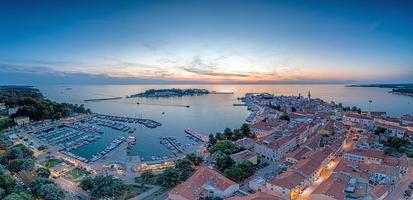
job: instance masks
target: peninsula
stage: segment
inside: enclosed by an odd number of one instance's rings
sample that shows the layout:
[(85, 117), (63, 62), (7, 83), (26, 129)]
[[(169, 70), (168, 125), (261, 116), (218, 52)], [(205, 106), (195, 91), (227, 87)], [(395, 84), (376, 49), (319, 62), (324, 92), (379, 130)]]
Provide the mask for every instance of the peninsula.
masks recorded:
[(210, 91), (209, 91), (205, 89), (179, 89), (173, 88), (171, 89), (149, 89), (142, 93), (135, 94), (128, 96), (128, 98), (143, 97), (177, 97), (188, 96), (203, 95), (210, 94)]
[(411, 96), (413, 97), (413, 84), (411, 83), (407, 83), (403, 84), (375, 84), (357, 85), (348, 85), (345, 87), (368, 87), (385, 88), (392, 89), (389, 93), (402, 95)]

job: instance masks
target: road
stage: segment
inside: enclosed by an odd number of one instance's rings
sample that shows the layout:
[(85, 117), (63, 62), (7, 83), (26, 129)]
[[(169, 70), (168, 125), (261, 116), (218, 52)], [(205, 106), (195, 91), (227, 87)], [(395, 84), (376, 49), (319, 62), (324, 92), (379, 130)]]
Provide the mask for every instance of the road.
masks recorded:
[(79, 196), (83, 198), (81, 199), (90, 199), (89, 194), (88, 196), (87, 192), (78, 187), (77, 186), (76, 184), (61, 177), (54, 179), (54, 180), (57, 185), (58, 183), (58, 185), (69, 193), (69, 199), (71, 195), (72, 196)]
[(311, 195), (314, 190), (323, 182), (329, 178), (338, 164), (341, 160), (341, 158), (337, 158), (333, 161), (330, 161), (327, 165), (327, 167), (322, 169), (318, 178), (315, 182), (304, 190), (297, 198), (297, 200), (311, 200)]
[(408, 188), (408, 186), (412, 181), (413, 183), (413, 174), (406, 174), (395, 188), (397, 188), (389, 194), (385, 199), (386, 200), (400, 200), (405, 199), (404, 196), (404, 190), (405, 192)]

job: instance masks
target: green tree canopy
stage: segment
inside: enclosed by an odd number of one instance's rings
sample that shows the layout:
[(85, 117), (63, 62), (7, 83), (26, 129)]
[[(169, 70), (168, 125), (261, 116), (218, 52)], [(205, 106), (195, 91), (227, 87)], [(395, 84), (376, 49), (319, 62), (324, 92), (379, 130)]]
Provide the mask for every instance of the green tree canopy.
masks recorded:
[(49, 177), (51, 173), (50, 170), (42, 167), (40, 167), (36, 169), (36, 172), (38, 176), (46, 178), (50, 178)]
[(170, 168), (165, 170), (164, 171), (164, 172), (158, 176), (158, 177), (157, 181), (159, 185), (166, 187), (171, 187), (177, 185), (179, 182), (180, 184), (179, 175), (176, 169), (174, 168)]
[(34, 197), (30, 194), (24, 192), (20, 192), (18, 193), (14, 193), (10, 194), (3, 199), (5, 200), (34, 200)]
[(186, 157), (189, 160), (195, 165), (198, 166), (203, 162), (203, 157), (199, 156), (198, 156), (194, 153), (189, 153), (191, 154), (187, 154)]
[(214, 145), (209, 149), (210, 154), (214, 154), (215, 152), (220, 151), (228, 155), (233, 153), (235, 150), (235, 146), (231, 141), (227, 140), (220, 140)]
[(98, 199), (103, 199), (107, 198), (111, 199), (115, 199), (122, 195), (124, 192), (126, 188), (125, 184), (119, 179), (114, 177), (110, 175), (100, 175), (93, 178), (92, 185), (92, 186), (90, 190), (91, 195), (97, 198)]

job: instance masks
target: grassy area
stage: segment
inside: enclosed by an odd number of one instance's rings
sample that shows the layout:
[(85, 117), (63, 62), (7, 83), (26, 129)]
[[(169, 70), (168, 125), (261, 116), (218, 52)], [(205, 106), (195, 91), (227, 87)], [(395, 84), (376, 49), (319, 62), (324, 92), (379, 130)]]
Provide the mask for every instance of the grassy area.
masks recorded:
[(122, 198), (123, 199), (129, 199), (134, 197), (142, 193), (151, 189), (152, 188), (148, 186), (136, 185), (127, 185), (127, 189), (125, 193)]
[(78, 168), (74, 168), (72, 169), (65, 174), (65, 177), (70, 180), (73, 181), (77, 181), (82, 178), (87, 176), (91, 174), (85, 170)]
[(57, 165), (63, 162), (62, 160), (58, 159), (49, 159), (47, 160), (42, 163), (43, 166), (50, 169), (51, 168), (52, 168)]
[(161, 196), (162, 195), (169, 190), (169, 188), (163, 187), (162, 186), (159, 190), (144, 198), (141, 200), (154, 200)]

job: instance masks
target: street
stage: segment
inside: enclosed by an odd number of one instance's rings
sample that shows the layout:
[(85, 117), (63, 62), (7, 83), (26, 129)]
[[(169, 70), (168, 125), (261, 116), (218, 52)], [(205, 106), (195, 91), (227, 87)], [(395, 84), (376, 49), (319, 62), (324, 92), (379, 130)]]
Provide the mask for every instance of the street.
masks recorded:
[(413, 174), (406, 174), (395, 188), (395, 190), (388, 194), (388, 196), (384, 199), (387, 200), (400, 200), (405, 199), (404, 194), (405, 191), (407, 190), (410, 183), (413, 182)]

